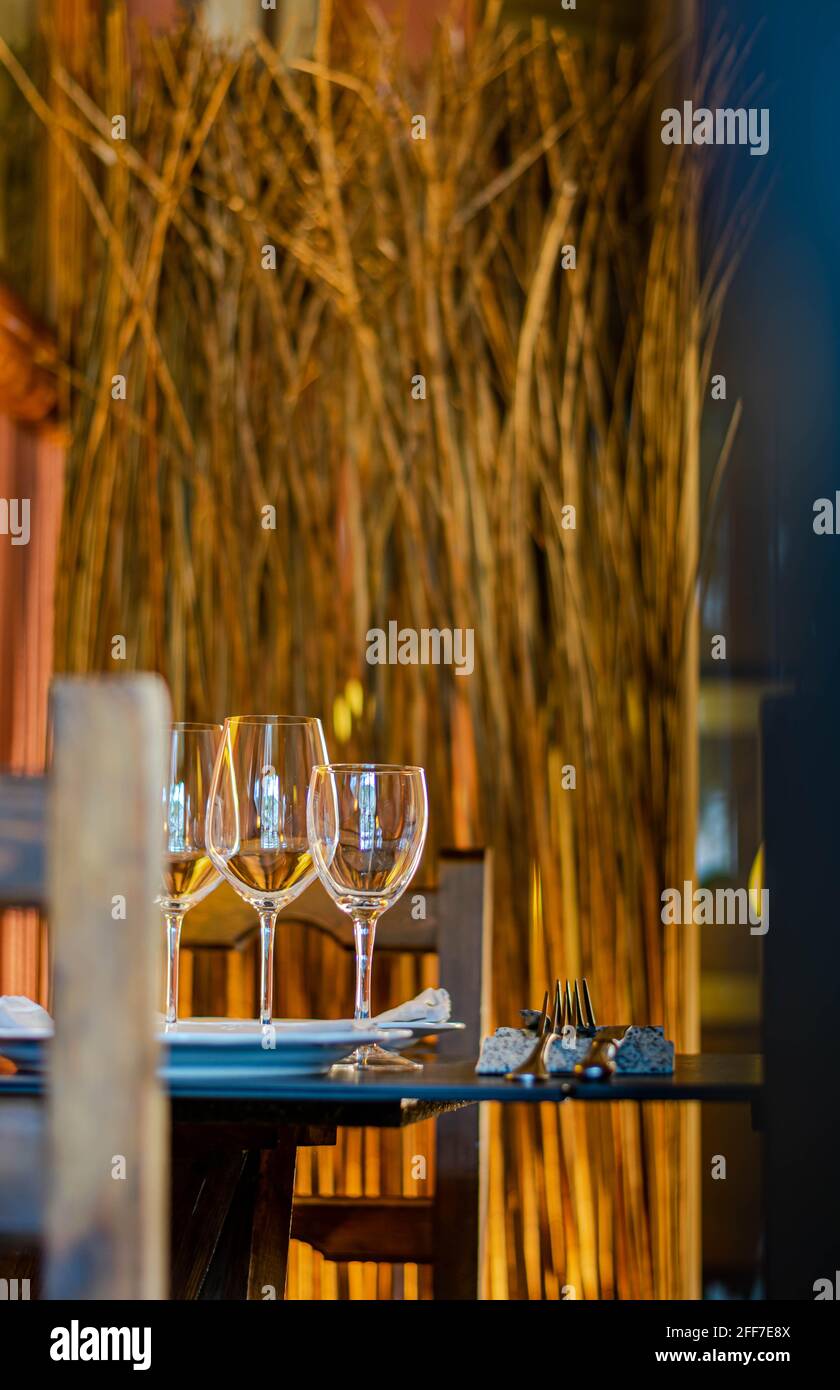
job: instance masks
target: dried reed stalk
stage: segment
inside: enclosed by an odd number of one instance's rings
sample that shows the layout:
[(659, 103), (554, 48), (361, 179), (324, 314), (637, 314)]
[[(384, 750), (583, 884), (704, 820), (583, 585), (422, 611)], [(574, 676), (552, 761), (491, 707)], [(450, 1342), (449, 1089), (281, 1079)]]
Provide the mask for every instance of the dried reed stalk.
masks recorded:
[[(120, 6), (68, 61), (67, 35), (47, 34), (49, 89), (40, 96), (3, 47), (0, 57), (48, 127), (55, 173), (47, 227), (66, 401), (73, 428), (61, 555), (56, 652), (58, 670), (113, 670), (112, 636), (125, 634), (131, 666), (165, 673), (178, 717), (217, 717), (237, 708), (299, 709), (324, 713), (333, 750), (427, 765), (435, 842), (494, 843), (497, 851), (496, 1015), (509, 1023), (554, 973), (589, 975), (603, 1016), (661, 1021), (680, 1046), (695, 1045), (691, 947), (660, 926), (660, 889), (691, 875), (692, 637), (698, 435), (704, 365), (734, 254), (726, 244), (709, 283), (698, 283), (696, 230), (700, 167), (675, 156), (651, 201), (643, 161), (654, 83), (666, 60), (649, 68), (630, 46), (609, 63), (539, 22), (527, 33), (499, 26), (495, 3), (464, 52), (444, 27), (422, 90), (404, 65), (397, 36), (370, 20), (348, 24), (323, 0), (314, 59), (287, 63), (259, 36), (229, 53), (190, 27), (130, 51)], [(571, 1283), (580, 1297), (670, 1297), (692, 1288), (685, 1239), (690, 1126), (680, 1106), (519, 1108), (494, 1120), (490, 1293), (496, 1297), (555, 1297)], [(368, 667), (365, 632), (395, 618), (404, 626), (474, 628), (477, 670), (466, 680), (447, 668)], [(324, 1190), (405, 1183), (403, 1144), (348, 1132), (338, 1156), (313, 1155), (301, 1180)], [(336, 1270), (299, 1251), (291, 1293), (329, 1297), (385, 1294), (387, 1278), (369, 1269)], [(305, 946), (296, 939), (286, 966), (288, 1006), (315, 1008)], [(324, 1010), (347, 994), (337, 963), (320, 962)], [(408, 1297), (429, 1287), (411, 1267), (400, 1276)], [(128, 141), (110, 140), (112, 114), (127, 115)], [(426, 116), (426, 139), (411, 139), (411, 116)], [(126, 376), (127, 401), (111, 399), (114, 375)], [(561, 768), (576, 766), (576, 790), (561, 789)], [(264, 506), (276, 507), (277, 530), (260, 526)], [(415, 375), (426, 377), (426, 400), (411, 398)], [(410, 974), (391, 978), (394, 993), (418, 983)], [(262, 268), (265, 246), (277, 247), (276, 270)], [(576, 269), (562, 268), (567, 245), (576, 246)]]

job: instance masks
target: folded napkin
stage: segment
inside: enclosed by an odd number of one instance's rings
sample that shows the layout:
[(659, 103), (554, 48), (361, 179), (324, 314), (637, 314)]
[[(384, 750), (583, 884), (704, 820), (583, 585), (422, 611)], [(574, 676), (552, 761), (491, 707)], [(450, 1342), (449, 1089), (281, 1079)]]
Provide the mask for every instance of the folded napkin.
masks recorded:
[(448, 992), (442, 988), (427, 988), (411, 1000), (378, 1015), (371, 1021), (377, 1024), (394, 1023), (441, 1023), (449, 1020), (451, 1013), (451, 1001)]
[(0, 996), (0, 1032), (18, 1032), (23, 1036), (31, 1032), (53, 1032), (53, 1021), (49, 1013), (38, 1004), (24, 996)]
[[(671, 1074), (674, 1069), (675, 1045), (664, 1037), (664, 1028), (657, 1026), (631, 1027), (625, 1040), (617, 1050), (615, 1059), (617, 1073), (626, 1075)], [(476, 1071), (481, 1074), (504, 1074), (526, 1060), (535, 1043), (534, 1034), (526, 1029), (500, 1027), (493, 1036), (484, 1038)], [(549, 1050), (547, 1061), (550, 1071), (559, 1074), (573, 1074), (575, 1063), (585, 1057), (592, 1039), (579, 1034), (570, 1048), (556, 1041)]]

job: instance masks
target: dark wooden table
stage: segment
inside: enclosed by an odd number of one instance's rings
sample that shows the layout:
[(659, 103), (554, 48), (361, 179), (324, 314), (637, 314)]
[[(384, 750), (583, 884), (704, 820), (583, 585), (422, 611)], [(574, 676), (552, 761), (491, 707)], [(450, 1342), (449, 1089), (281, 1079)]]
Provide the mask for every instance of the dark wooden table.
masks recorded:
[[(334, 1143), (338, 1125), (400, 1127), (476, 1102), (541, 1104), (567, 1102), (671, 1101), (760, 1102), (763, 1064), (757, 1055), (708, 1054), (678, 1057), (673, 1076), (615, 1077), (607, 1082), (570, 1082), (560, 1078), (535, 1088), (512, 1085), (500, 1077), (476, 1076), (473, 1061), (428, 1061), (420, 1073), (334, 1071), (327, 1077), (268, 1080), (247, 1092), (220, 1084), (207, 1091), (171, 1084), (172, 1142), (172, 1298), (185, 1299), (259, 1299), (284, 1292), (297, 1148)], [(38, 1076), (0, 1075), (0, 1098), (31, 1105), (44, 1088)]]

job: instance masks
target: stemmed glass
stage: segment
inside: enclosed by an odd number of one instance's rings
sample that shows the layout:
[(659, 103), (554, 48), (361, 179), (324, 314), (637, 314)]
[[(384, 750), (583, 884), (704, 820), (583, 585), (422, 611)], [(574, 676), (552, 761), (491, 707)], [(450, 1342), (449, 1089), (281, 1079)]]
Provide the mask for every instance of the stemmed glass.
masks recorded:
[(260, 923), (260, 1023), (270, 1024), (272, 1015), (274, 934), (277, 914), (314, 880), (315, 874), (307, 836), (306, 809), (312, 767), (326, 761), (327, 754), (321, 722), (318, 718), (269, 715), (265, 716), (237, 716), (226, 719), (211, 786), (208, 844), (212, 860), (239, 895), (257, 911)]
[[(425, 843), (428, 819), (428, 803), (424, 769), (417, 767), (368, 764), (326, 764), (313, 769), (307, 816), (309, 839), (317, 875), (339, 908), (352, 917), (356, 955), (355, 1020), (370, 1020), (372, 958), (377, 920), (401, 897), (417, 869)], [(358, 1047), (347, 1062), (358, 1067), (379, 1067), (393, 1070), (420, 1069), (418, 1064), (373, 1044)]]
[(209, 857), (206, 840), (206, 814), (207, 798), (223, 727), (214, 723), (175, 723), (169, 729), (167, 776), (162, 789), (164, 848), (162, 871), (162, 889), (155, 900), (163, 912), (167, 935), (166, 1024), (177, 1021), (179, 952), (182, 921), (186, 912), (217, 887), (221, 880)]

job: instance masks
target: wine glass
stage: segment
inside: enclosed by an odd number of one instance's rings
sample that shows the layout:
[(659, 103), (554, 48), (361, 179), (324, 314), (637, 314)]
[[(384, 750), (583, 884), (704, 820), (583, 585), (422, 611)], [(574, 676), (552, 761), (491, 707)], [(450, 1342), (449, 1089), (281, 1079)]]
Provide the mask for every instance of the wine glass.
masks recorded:
[[(317, 875), (339, 908), (352, 917), (356, 955), (355, 1020), (369, 1021), (373, 946), (378, 918), (398, 900), (414, 876), (424, 848), (428, 819), (428, 803), (424, 769), (417, 767), (369, 764), (326, 764), (313, 769), (307, 817), (309, 840)], [(396, 1070), (419, 1069), (419, 1065), (373, 1044), (359, 1047), (348, 1060), (351, 1065)]]
[(306, 806), (312, 769), (328, 758), (320, 719), (308, 717), (270, 715), (229, 717), (225, 723), (210, 791), (211, 807), (208, 847), (214, 864), (242, 898), (257, 910), (260, 923), (260, 1023), (268, 1026), (272, 1016), (274, 931), (278, 912), (297, 897), (316, 877), (307, 837)]
[(207, 798), (223, 727), (214, 723), (174, 723), (169, 730), (167, 775), (162, 790), (164, 849), (162, 869), (162, 890), (154, 900), (161, 908), (166, 926), (167, 946), (166, 1023), (171, 1024), (177, 1021), (179, 955), (181, 926), (185, 913), (217, 887), (221, 880), (209, 857), (206, 841), (206, 814)]

